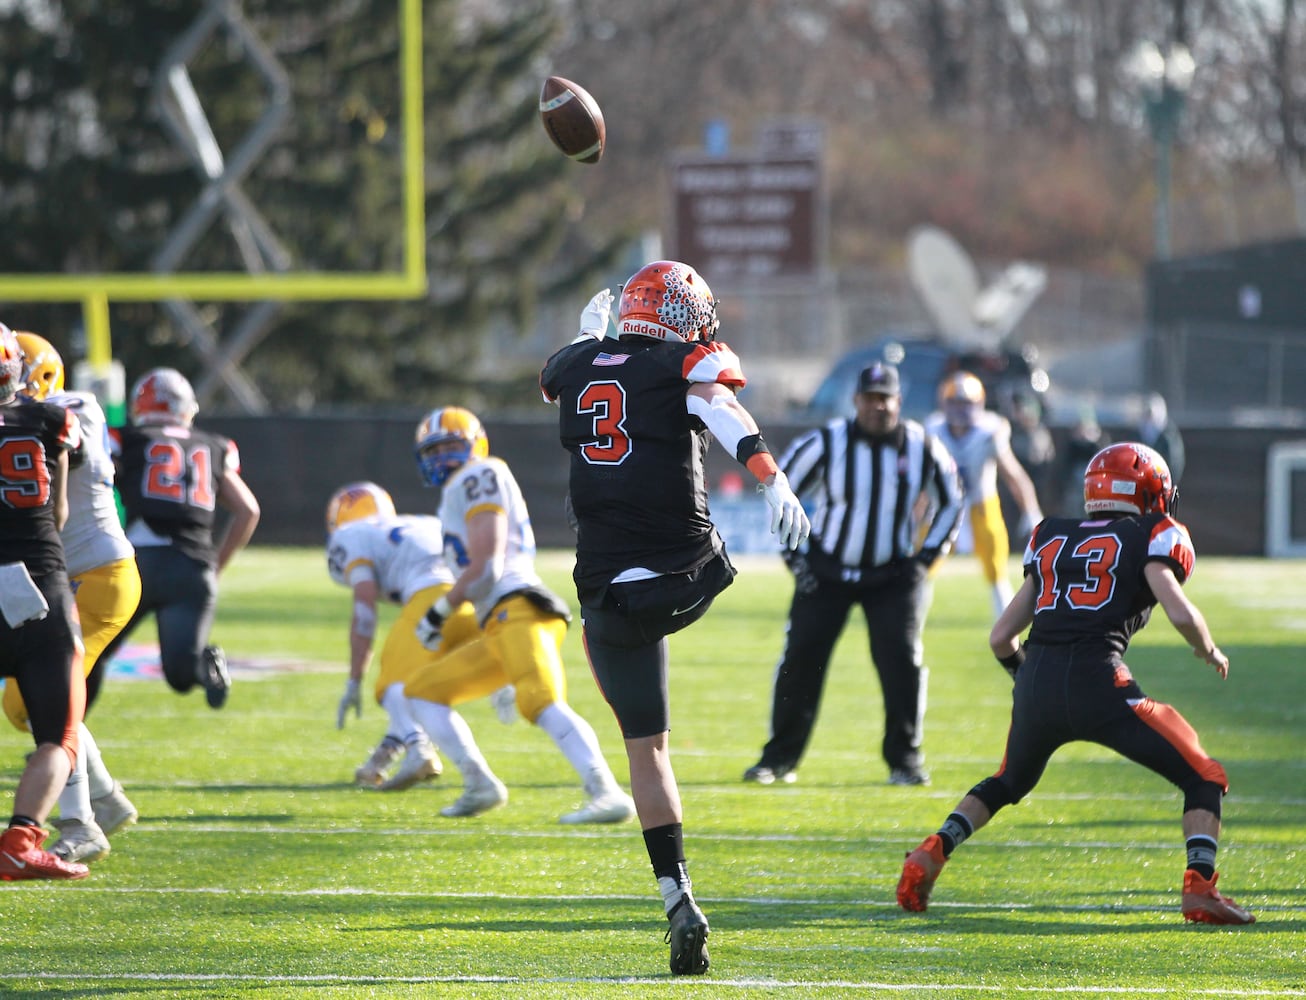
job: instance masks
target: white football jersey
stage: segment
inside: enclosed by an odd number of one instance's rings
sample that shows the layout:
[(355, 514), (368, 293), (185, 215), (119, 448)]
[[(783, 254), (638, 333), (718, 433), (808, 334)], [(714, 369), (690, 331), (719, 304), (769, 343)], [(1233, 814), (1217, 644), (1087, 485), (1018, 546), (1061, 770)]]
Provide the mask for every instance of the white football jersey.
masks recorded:
[(468, 565), (468, 521), (477, 514), (487, 510), (502, 513), (507, 519), (507, 544), (502, 574), (485, 595), (474, 601), (478, 619), (483, 622), (498, 601), (505, 595), (524, 588), (543, 585), (534, 568), (536, 545), (528, 511), (519, 486), (507, 465), (499, 458), (489, 457), (463, 465), (444, 485), (439, 514), (445, 530), (445, 554), (450, 565), (457, 572)]
[(134, 549), (122, 529), (114, 493), (114, 469), (105, 414), (93, 393), (66, 391), (48, 395), (45, 401), (64, 408), (75, 414), (81, 426), (85, 452), (85, 463), (69, 471), (67, 486), (69, 514), (61, 535), (69, 576), (74, 577), (95, 568), (134, 556)]
[(953, 435), (942, 412), (931, 414), (925, 422), (926, 430), (941, 440), (953, 457), (965, 492), (966, 504), (971, 507), (997, 494), (997, 455), (1010, 450), (1011, 431), (1009, 421), (1001, 415), (989, 410), (982, 410), (977, 415), (974, 425), (959, 437)]
[(390, 602), (404, 604), (414, 594), (423, 589), (440, 584), (452, 584), (454, 578), (443, 558), (444, 537), (441, 522), (434, 516), (398, 515), (358, 519), (340, 526), (329, 538), (327, 548), (329, 573), (333, 581), (351, 588), (361, 581), (372, 580)]

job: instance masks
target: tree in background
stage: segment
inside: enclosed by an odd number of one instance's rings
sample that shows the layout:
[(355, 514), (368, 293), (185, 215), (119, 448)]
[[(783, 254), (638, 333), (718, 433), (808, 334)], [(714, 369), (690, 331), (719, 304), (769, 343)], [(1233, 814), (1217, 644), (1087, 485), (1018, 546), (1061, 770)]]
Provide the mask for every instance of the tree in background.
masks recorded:
[[(411, 400), (414, 407), (473, 392), (478, 336), (494, 321), (525, 328), (539, 299), (585, 287), (630, 238), (620, 227), (590, 241), (581, 230), (586, 204), (568, 179), (575, 167), (548, 144), (538, 126), (537, 91), (555, 26), (548, 3), (513, 4), (498, 18), (468, 17), (455, 0), (425, 0), (423, 8), (429, 295), (421, 302), (309, 303), (287, 306), (249, 360), (248, 370), (278, 409), (303, 409), (334, 401), (357, 403)], [(0, 203), (6, 222), (0, 271), (141, 271), (200, 192), (200, 180), (154, 119), (149, 98), (155, 71), (168, 48), (199, 14), (196, 5), (149, 0), (121, 6), (71, 0), (58, 8), (7, 6), (0, 18)], [(354, 271), (399, 270), (402, 250), (400, 85), (396, 4), (387, 0), (246, 0), (241, 9), (289, 74), (293, 96), (292, 120), (241, 186), (293, 257), (292, 269)], [(259, 116), (267, 91), (236, 45), (219, 33), (187, 67), (220, 146), (229, 149)], [(131, 376), (155, 364), (171, 364), (191, 374), (199, 362), (157, 306), (114, 304), (114, 349)], [(186, 257), (185, 270), (243, 270), (233, 235), (219, 220)], [(8, 322), (45, 330), (71, 359), (80, 353), (67, 337), (74, 310), (23, 306), (5, 310)], [(204, 316), (216, 331), (232, 325), (245, 304), (206, 305)]]

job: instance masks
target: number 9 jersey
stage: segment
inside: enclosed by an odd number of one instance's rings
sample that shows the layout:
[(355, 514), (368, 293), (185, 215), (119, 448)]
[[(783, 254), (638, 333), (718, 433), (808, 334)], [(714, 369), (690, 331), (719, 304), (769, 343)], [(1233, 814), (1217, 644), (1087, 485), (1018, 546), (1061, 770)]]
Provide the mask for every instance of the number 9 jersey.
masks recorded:
[(219, 434), (175, 424), (128, 425), (117, 432), (117, 486), (125, 509), (128, 538), (136, 547), (170, 545), (207, 566), (216, 566), (216, 554), (213, 532), (218, 493), (224, 476), (240, 470), (239, 455), (234, 442)]

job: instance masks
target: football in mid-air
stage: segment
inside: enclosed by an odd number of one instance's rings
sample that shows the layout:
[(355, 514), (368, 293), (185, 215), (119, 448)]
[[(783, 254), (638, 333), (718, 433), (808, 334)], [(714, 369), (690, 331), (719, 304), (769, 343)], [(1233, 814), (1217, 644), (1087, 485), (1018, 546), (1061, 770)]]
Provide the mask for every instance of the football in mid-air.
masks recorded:
[(581, 86), (560, 76), (550, 76), (544, 81), (539, 100), (539, 113), (546, 132), (553, 143), (568, 157), (580, 163), (591, 164), (598, 162), (605, 148), (606, 132), (602, 111), (593, 97)]

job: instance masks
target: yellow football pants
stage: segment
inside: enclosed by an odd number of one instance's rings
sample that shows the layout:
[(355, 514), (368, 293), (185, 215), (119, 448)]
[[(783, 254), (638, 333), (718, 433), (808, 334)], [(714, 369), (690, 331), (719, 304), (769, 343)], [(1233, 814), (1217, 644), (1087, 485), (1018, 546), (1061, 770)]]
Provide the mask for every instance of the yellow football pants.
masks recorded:
[(517, 707), (524, 718), (533, 723), (550, 703), (566, 701), (566, 684), (560, 649), (568, 627), (565, 621), (536, 607), (531, 601), (521, 596), (508, 598), (495, 608), (480, 637), (426, 664), (406, 683), (406, 696), (452, 706), (486, 696), (508, 683), (515, 685)]
[(1001, 578), (1005, 578), (1010, 550), (1009, 538), (1002, 514), (999, 496), (995, 494), (970, 507), (970, 524), (973, 540), (974, 552), (989, 583), (994, 584)]
[(379, 670), (374, 693), (379, 704), (385, 691), (395, 683), (407, 684), (421, 669), (480, 636), (480, 631), (472, 605), (464, 603), (444, 622), (440, 647), (435, 651), (425, 648), (417, 638), (416, 628), (432, 604), (452, 588), (452, 584), (442, 584), (419, 591), (406, 602), (389, 631), (380, 651)]

